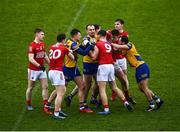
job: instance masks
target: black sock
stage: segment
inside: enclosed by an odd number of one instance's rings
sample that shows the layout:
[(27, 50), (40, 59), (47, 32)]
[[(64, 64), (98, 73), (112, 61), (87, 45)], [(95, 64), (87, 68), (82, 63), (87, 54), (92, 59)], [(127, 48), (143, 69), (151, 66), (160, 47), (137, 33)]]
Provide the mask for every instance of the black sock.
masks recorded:
[(96, 100), (96, 98), (93, 94), (91, 97), (91, 100)]
[(84, 102), (79, 102), (80, 107), (83, 107), (84, 106)]

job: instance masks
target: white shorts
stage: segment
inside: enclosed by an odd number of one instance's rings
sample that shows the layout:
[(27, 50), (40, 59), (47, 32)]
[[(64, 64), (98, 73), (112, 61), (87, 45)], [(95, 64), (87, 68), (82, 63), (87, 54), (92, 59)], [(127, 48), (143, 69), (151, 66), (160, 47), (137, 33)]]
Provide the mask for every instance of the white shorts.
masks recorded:
[(123, 59), (117, 59), (115, 63), (114, 62), (114, 66), (115, 70), (121, 70), (119, 71), (127, 70), (127, 62), (126, 58), (121, 58)]
[(28, 79), (32, 81), (36, 81), (38, 79), (39, 80), (40, 79), (47, 78), (47, 75), (46, 71), (41, 71), (43, 70), (37, 71), (34, 70), (28, 69)]
[(53, 86), (54, 85), (65, 85), (65, 79), (64, 75), (62, 71), (54, 70), (50, 70), (48, 74), (50, 80)]
[(99, 65), (98, 68), (97, 77), (97, 81), (114, 81), (115, 79), (115, 74), (114, 76), (115, 72), (114, 74), (114, 68), (113, 64), (102, 64), (104, 65)]

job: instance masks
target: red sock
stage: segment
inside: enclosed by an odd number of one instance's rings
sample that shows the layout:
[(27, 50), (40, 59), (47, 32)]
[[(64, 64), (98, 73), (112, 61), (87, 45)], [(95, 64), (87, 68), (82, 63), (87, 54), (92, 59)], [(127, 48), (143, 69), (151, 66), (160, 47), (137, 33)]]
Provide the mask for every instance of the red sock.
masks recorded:
[(109, 111), (109, 107), (108, 104), (106, 105), (104, 105), (104, 110), (105, 112)]
[(31, 105), (31, 101), (30, 100), (26, 100), (26, 104), (30, 106)]
[(109, 108), (109, 106), (108, 105), (104, 105), (104, 108)]
[(48, 104), (48, 100), (43, 100), (43, 104), (46, 105)]
[(127, 99), (129, 99), (129, 92), (128, 91), (124, 91), (125, 97)]
[(115, 92), (116, 91), (112, 90), (112, 94), (115, 94)]
[(100, 97), (99, 99), (99, 103), (102, 104), (102, 101)]

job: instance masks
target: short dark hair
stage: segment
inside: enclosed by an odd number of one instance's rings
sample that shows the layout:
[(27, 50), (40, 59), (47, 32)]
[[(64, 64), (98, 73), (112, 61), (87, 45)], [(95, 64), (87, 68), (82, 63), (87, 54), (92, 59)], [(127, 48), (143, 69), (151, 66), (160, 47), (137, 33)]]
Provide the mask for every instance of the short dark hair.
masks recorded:
[(106, 35), (106, 31), (104, 30), (100, 30), (98, 33), (98, 35), (105, 37)]
[(76, 29), (72, 29), (70, 33), (72, 38), (73, 36), (78, 34), (79, 32), (80, 34), (80, 30)]
[(66, 35), (64, 34), (58, 34), (57, 37), (57, 42), (61, 42), (66, 39)]
[(119, 35), (119, 31), (115, 29), (114, 28), (111, 32), (113, 36), (118, 36)]
[(36, 28), (34, 31), (35, 35), (37, 33), (44, 32), (43, 29), (39, 28)]
[(92, 26), (96, 27), (92, 24), (87, 24), (86, 26), (86, 30), (87, 30), (88, 26)]
[(129, 40), (127, 36), (122, 36), (121, 38), (121, 42), (124, 42), (126, 45), (129, 41)]
[(100, 29), (100, 25), (96, 24), (94, 24), (95, 30), (96, 30)]
[(116, 19), (115, 22), (121, 22), (119, 23), (124, 24), (125, 23), (123, 19)]

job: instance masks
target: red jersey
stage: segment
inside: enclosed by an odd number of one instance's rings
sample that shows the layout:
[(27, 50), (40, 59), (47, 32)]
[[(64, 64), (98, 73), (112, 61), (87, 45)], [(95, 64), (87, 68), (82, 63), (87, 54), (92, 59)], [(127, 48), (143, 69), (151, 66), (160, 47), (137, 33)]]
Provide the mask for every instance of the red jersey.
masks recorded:
[[(45, 44), (46, 43), (42, 42), (37, 43), (33, 41), (33, 42), (30, 43), (28, 51), (28, 54), (34, 54), (34, 60), (42, 66), (43, 66), (44, 62), (45, 52)], [(28, 67), (29, 69), (39, 71), (40, 69), (41, 68), (37, 67), (31, 63), (29, 61), (29, 66)]]
[[(119, 44), (119, 41), (121, 41), (121, 37), (123, 36), (127, 36), (128, 38), (128, 32), (124, 31), (119, 34), (118, 39), (114, 40), (111, 32), (113, 30), (109, 29), (111, 30), (107, 30), (107, 40), (110, 42), (114, 43)], [(115, 62), (116, 60), (117, 59), (121, 59), (125, 57), (121, 52), (122, 51), (117, 51), (113, 52), (113, 58)]]
[(51, 45), (50, 48), (49, 53), (50, 65), (49, 70), (57, 70), (62, 71), (63, 64), (65, 56), (65, 55), (69, 54), (69, 50), (63, 45)]
[(96, 44), (96, 45), (99, 50), (98, 61), (99, 65), (106, 64), (113, 64), (114, 63), (112, 53), (112, 46), (109, 42), (105, 41), (98, 41)]

